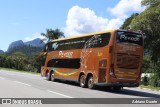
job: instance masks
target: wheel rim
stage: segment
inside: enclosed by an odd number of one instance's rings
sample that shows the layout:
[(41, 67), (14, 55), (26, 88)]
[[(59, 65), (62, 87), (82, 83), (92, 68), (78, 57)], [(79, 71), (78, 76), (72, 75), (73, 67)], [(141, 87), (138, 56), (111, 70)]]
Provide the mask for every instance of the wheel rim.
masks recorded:
[(54, 73), (52, 73), (51, 78), (52, 81), (54, 81)]
[(90, 89), (93, 88), (93, 77), (91, 77), (88, 81), (88, 86)]
[(51, 77), (50, 72), (47, 72), (46, 78), (49, 82), (51, 79)]
[(85, 81), (84, 74), (82, 77), (81, 75), (80, 82), (81, 87), (84, 87), (85, 83)]
[(47, 78), (49, 81), (49, 72), (47, 72)]

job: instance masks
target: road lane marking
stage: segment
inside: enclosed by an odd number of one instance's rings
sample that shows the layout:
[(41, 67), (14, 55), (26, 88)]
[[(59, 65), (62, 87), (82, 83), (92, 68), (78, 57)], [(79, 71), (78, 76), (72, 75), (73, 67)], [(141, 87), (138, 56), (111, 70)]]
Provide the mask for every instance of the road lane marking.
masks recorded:
[(73, 98), (73, 97), (59, 93), (49, 90), (47, 90), (48, 92), (62, 96), (68, 98)]
[(32, 86), (30, 85), (29, 84), (18, 81), (13, 81), (20, 84), (22, 84), (28, 86)]

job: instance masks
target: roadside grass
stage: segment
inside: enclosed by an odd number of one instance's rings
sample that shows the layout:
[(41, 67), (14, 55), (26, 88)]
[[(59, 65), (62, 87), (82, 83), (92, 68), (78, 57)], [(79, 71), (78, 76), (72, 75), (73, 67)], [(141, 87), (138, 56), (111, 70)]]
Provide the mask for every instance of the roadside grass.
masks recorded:
[(15, 72), (21, 72), (26, 73), (39, 75), (41, 73), (34, 72), (24, 71), (18, 70), (7, 68), (1, 68), (0, 66), (0, 70), (5, 70)]
[(149, 86), (140, 85), (141, 90), (143, 88), (151, 89), (150, 90), (154, 91), (155, 90), (159, 90), (160, 92), (160, 87), (155, 87), (148, 85)]

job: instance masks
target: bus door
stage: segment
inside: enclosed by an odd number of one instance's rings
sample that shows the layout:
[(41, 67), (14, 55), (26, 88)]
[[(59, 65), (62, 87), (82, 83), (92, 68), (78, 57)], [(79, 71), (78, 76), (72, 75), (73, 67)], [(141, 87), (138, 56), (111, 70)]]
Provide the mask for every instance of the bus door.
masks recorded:
[(112, 75), (118, 79), (121, 80), (137, 80), (138, 77), (139, 79), (141, 68), (142, 59), (143, 49), (143, 40), (142, 35), (138, 33), (134, 33), (125, 31), (117, 31), (116, 36), (115, 48), (114, 53), (114, 63), (112, 64), (111, 65), (110, 75)]

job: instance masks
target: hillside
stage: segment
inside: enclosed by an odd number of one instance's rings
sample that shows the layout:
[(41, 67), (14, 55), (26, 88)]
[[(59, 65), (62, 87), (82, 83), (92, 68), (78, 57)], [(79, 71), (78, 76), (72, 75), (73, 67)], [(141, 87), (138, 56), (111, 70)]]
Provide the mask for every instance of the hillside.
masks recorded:
[(33, 53), (37, 52), (41, 52), (43, 48), (44, 47), (34, 47), (30, 45), (18, 45), (20, 46), (11, 47), (7, 52), (7, 54), (12, 54), (16, 52), (21, 52), (27, 55), (27, 56), (32, 54)]
[(42, 48), (45, 44), (43, 41), (41, 44), (41, 39), (38, 38), (31, 41), (25, 42), (24, 42), (21, 40), (15, 41), (10, 44), (7, 51), (9, 54), (14, 48), (15, 47), (19, 47), (23, 46), (23, 45), (27, 47), (27, 46), (32, 47), (37, 47)]
[(24, 42), (21, 40), (15, 41), (10, 44), (6, 53), (7, 54), (11, 54), (17, 52), (21, 52), (27, 55), (31, 55), (33, 53), (37, 52), (41, 52), (43, 48), (43, 46), (46, 44), (44, 42), (40, 43), (41, 41), (42, 40), (38, 38), (31, 41), (25, 42)]
[(0, 50), (0, 54), (3, 54), (5, 52), (2, 50)]

